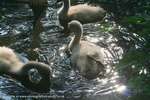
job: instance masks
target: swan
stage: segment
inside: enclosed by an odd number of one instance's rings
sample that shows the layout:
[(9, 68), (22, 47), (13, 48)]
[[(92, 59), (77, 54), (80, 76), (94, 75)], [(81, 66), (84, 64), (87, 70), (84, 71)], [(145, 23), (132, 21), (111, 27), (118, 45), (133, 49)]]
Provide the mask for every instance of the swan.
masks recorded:
[(78, 69), (82, 76), (86, 78), (87, 79), (94, 79), (100, 76), (103, 76), (105, 72), (105, 68), (103, 62), (104, 64), (104, 56), (103, 49), (99, 46), (87, 41), (81, 40), (82, 35), (83, 33), (83, 29), (82, 25), (79, 21), (75, 20), (71, 21), (68, 25), (68, 29), (70, 30), (70, 32), (74, 34), (74, 36), (73, 38), (67, 47), (67, 51), (71, 53), (71, 63), (73, 67)]
[[(48, 92), (51, 86), (51, 80), (52, 75), (51, 68), (47, 65), (43, 63), (39, 62), (32, 61), (22, 60), (20, 58), (11, 48), (5, 47), (0, 47), (0, 75), (7, 75), (17, 80), (22, 83), (25, 87), (31, 90), (38, 92)], [(24, 61), (27, 61), (26, 64)]]
[(59, 1), (63, 1), (62, 7), (57, 11), (57, 12), (59, 19), (60, 25), (64, 27), (64, 30), (63, 31), (66, 36), (68, 36), (68, 23), (73, 20), (77, 20), (81, 22), (83, 24), (97, 22), (102, 20), (106, 14), (106, 11), (102, 8), (99, 6), (93, 6), (86, 4), (80, 4), (72, 6), (71, 7), (70, 0), (58, 0), (59, 3)]

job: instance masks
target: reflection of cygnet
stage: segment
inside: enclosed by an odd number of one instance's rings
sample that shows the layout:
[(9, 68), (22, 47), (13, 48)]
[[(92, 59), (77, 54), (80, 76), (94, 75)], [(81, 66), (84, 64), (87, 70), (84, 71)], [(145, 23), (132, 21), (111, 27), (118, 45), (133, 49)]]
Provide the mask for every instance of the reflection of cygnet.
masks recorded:
[(80, 4), (73, 6), (71, 6), (70, 1), (71, 0), (57, 0), (59, 3), (59, 1), (63, 1), (63, 5), (62, 6), (58, 11), (57, 14), (58, 12), (59, 20), (60, 24), (64, 27), (64, 32), (67, 33), (68, 29), (68, 23), (73, 20), (77, 20), (81, 22), (83, 24), (97, 22), (102, 20), (106, 14), (106, 11), (102, 8), (98, 6), (93, 6), (85, 4)]
[(74, 33), (74, 37), (70, 43), (68, 47), (68, 51), (72, 52), (71, 53), (71, 60), (72, 66), (77, 67), (79, 70), (82, 76), (83, 76), (88, 79), (93, 79), (98, 77), (99, 76), (104, 75), (105, 71), (105, 68), (103, 64), (103, 58), (104, 60), (102, 48), (94, 44), (87, 41), (85, 41), (81, 40), (81, 39), (83, 32), (82, 24), (78, 21), (74, 21), (76, 20), (70, 22), (68, 27), (70, 31), (70, 32)]
[(51, 68), (47, 65), (43, 63), (38, 62), (30, 61), (25, 64), (20, 60), (18, 56), (14, 53), (12, 49), (5, 47), (0, 47), (0, 74), (3, 75), (3, 74), (8, 75), (15, 79), (19, 81), (26, 87), (34, 91), (39, 92), (48, 92), (50, 88), (51, 84), (52, 73), (51, 72)]

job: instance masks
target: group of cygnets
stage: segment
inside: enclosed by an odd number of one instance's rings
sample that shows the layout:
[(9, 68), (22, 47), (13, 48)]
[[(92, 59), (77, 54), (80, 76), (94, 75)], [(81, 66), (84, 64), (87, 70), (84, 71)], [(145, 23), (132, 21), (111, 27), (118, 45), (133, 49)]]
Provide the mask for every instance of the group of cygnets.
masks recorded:
[[(73, 38), (69, 44), (66, 49), (71, 55), (71, 66), (74, 68), (78, 69), (82, 76), (87, 79), (94, 79), (98, 77), (104, 72), (105, 72), (105, 68), (103, 64), (103, 60), (104, 60), (102, 48), (94, 44), (87, 41), (84, 41), (81, 39), (83, 34), (83, 29), (82, 24), (100, 21), (104, 17), (106, 13), (105, 10), (100, 7), (97, 7), (85, 4), (81, 4), (73, 6), (70, 5), (70, 0), (60, 0), (63, 4), (62, 6), (58, 12), (59, 20), (60, 24), (64, 27), (64, 34), (68, 36), (72, 33), (73, 33), (74, 37)], [(21, 58), (19, 54), (15, 53), (12, 49), (1, 45), (0, 50), (0, 75), (7, 75), (19, 81), (20, 82), (26, 87), (34, 91), (39, 92), (45, 92), (49, 91), (50, 88), (53, 83), (52, 80), (52, 70), (49, 65), (40, 62), (32, 61), (28, 61), (24, 62)]]

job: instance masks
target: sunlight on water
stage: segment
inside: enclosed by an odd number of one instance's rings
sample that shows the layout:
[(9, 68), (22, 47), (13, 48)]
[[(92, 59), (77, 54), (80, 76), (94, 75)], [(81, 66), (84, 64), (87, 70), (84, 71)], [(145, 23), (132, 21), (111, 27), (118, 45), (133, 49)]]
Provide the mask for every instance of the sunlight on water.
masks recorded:
[(63, 57), (65, 56), (65, 53), (66, 45), (64, 45), (59, 48), (60, 56)]
[[(108, 48), (104, 48), (104, 51), (103, 49), (105, 56), (104, 54), (105, 59), (104, 62), (107, 66), (106, 67), (106, 78), (102, 79), (98, 79), (99, 84), (97, 88), (99, 90), (95, 91), (95, 94), (106, 94), (119, 93), (123, 95), (127, 90), (127, 86), (122, 83), (123, 84), (120, 84), (120, 80), (121, 78), (118, 73), (115, 69), (115, 66), (108, 63), (111, 63), (109, 62), (118, 63), (118, 59), (121, 59), (123, 54), (124, 53), (122, 48), (116, 45), (116, 43), (112, 41), (119, 41), (111, 35), (109, 33), (109, 37), (106, 39), (107, 38), (100, 35), (103, 33), (98, 33), (91, 34), (93, 33), (90, 34), (85, 36), (86, 40), (91, 41), (89, 42), (97, 43), (101, 42), (106, 41), (106, 43), (108, 46)], [(102, 88), (103, 85), (108, 87), (103, 88), (105, 87)], [(111, 28), (110, 28), (109, 31), (113, 29)], [(114, 25), (116, 25), (115, 22)], [(99, 27), (98, 24), (97, 26)], [(100, 27), (102, 27), (101, 25)], [(105, 34), (106, 36), (106, 33)]]
[(89, 41), (95, 43), (99, 42), (99, 38), (95, 38), (94, 36), (94, 38), (87, 36), (86, 35), (86, 39), (89, 40), (91, 40)]
[(108, 81), (108, 79), (101, 79), (102, 83), (102, 84), (106, 84)]
[(142, 74), (147, 74), (147, 69), (141, 69), (139, 72), (140, 76)]
[(128, 88), (124, 85), (117, 86), (119, 85), (116, 86), (116, 91), (120, 93), (122, 93), (126, 91), (127, 89)]

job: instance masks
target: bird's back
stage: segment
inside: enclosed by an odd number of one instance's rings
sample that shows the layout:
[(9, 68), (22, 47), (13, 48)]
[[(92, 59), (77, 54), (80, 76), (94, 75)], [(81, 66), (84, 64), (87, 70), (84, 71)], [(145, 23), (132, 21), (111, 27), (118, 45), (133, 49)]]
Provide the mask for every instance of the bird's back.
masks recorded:
[[(76, 63), (79, 67), (80, 66), (83, 65), (81, 66), (86, 66), (85, 62), (86, 64), (88, 60), (87, 61), (87, 56), (91, 56), (98, 60), (99, 62), (100, 60), (103, 64), (103, 60), (104, 56), (102, 50), (104, 50), (100, 47), (94, 44), (87, 41), (80, 41), (80, 45), (75, 45), (77, 46), (73, 48), (72, 53), (72, 62)], [(80, 63), (77, 64), (78, 61)]]
[(72, 62), (74, 62), (75, 66), (80, 70), (81, 75), (82, 75), (88, 79), (93, 79), (97, 77), (98, 77), (99, 73), (102, 72), (103, 74), (104, 68), (103, 61), (104, 57), (103, 55), (102, 48), (94, 44), (87, 41), (80, 41), (80, 47), (77, 49), (75, 49), (73, 50), (77, 52), (73, 52), (73, 56), (71, 57), (73, 57)]
[(0, 47), (0, 59), (1, 63), (2, 63), (9, 66), (11, 71), (15, 71), (19, 70), (22, 66), (23, 64), (19, 59), (12, 49), (5, 47)]
[(96, 6), (92, 6), (85, 4), (78, 4), (80, 5), (71, 6), (68, 12), (68, 17), (70, 21), (73, 20), (77, 20), (81, 22), (82, 24), (87, 23), (99, 21), (105, 16), (105, 10), (103, 8)]

